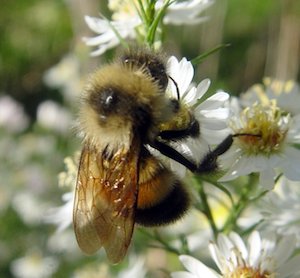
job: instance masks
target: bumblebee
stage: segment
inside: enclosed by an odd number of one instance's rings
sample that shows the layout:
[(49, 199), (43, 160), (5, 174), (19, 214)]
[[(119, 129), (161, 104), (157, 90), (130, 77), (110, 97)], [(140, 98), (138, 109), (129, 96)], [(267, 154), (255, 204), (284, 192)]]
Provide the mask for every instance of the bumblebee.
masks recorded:
[(87, 254), (93, 254), (103, 246), (109, 260), (113, 263), (117, 263), (123, 259), (130, 244), (135, 223), (144, 226), (158, 226), (173, 223), (185, 214), (191, 203), (190, 193), (181, 180), (155, 156), (149, 151), (148, 145), (157, 150), (162, 154), (180, 163), (193, 172), (198, 173), (208, 172), (217, 168), (217, 157), (228, 149), (232, 142), (232, 136), (227, 137), (215, 150), (209, 152), (198, 165), (189, 157), (178, 152), (171, 146), (171, 142), (182, 140), (188, 137), (197, 137), (200, 133), (200, 125), (188, 108), (180, 104), (179, 97), (175, 99), (169, 97), (166, 93), (167, 84), (170, 79), (167, 73), (164, 60), (161, 55), (146, 50), (128, 51), (115, 61), (102, 67), (91, 76), (84, 91), (78, 117), (79, 132), (83, 135), (83, 147), (80, 160), (76, 187), (73, 220), (76, 237), (80, 248)]

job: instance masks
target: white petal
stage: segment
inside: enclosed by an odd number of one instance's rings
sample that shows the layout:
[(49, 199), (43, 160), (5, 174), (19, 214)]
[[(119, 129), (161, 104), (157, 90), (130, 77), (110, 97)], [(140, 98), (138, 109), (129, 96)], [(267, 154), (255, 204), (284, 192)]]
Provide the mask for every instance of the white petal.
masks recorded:
[(197, 278), (197, 276), (188, 272), (182, 271), (177, 271), (179, 272), (175, 272), (171, 273), (171, 277), (174, 278)]
[(261, 172), (260, 173), (259, 180), (259, 184), (267, 190), (270, 190), (274, 188), (275, 182), (274, 184), (274, 179), (276, 175), (276, 173), (273, 168), (267, 167), (269, 168), (265, 169)]
[(107, 43), (112, 40), (114, 39), (117, 40), (116, 36), (115, 38), (111, 33), (105, 33), (103, 34), (98, 36), (92, 37), (83, 37), (83, 41), (84, 41), (86, 45), (90, 46), (94, 46), (101, 45)]
[[(201, 120), (199, 121), (201, 124), (200, 129), (201, 127), (201, 134), (203, 134), (204, 133), (202, 128), (204, 128), (208, 130), (220, 130), (227, 129), (229, 135), (229, 133), (230, 133), (225, 119), (209, 118), (207, 118), (201, 117)], [(199, 119), (199, 117), (196, 118)]]
[(101, 55), (106, 52), (106, 50), (109, 48), (107, 47), (102, 46), (98, 48), (98, 49), (91, 52), (90, 55), (94, 57), (97, 56)]
[[(288, 277), (295, 278), (300, 277), (300, 254), (298, 254), (280, 267), (278, 275), (280, 275), (280, 277)], [(293, 277), (292, 275), (293, 273)]]
[[(169, 74), (176, 82), (178, 86), (180, 95), (183, 96), (190, 84), (194, 75), (194, 69), (191, 63), (186, 58), (182, 58), (182, 60), (178, 63), (177, 59), (173, 56), (168, 60), (167, 66)], [(175, 86), (171, 82), (172, 90), (176, 90)]]
[(179, 258), (180, 260), (188, 271), (189, 271), (197, 277), (213, 278), (219, 277), (218, 274), (211, 269), (209, 268), (201, 262), (194, 258), (190, 256), (186, 255), (183, 255), (179, 256)]
[(285, 152), (284, 150), (285, 157), (286, 155), (285, 160), (282, 166), (281, 167), (283, 170), (284, 175), (289, 179), (291, 180), (298, 181), (300, 180), (300, 166), (299, 168), (300, 160), (300, 150), (297, 149), (292, 147), (286, 147)]
[(229, 134), (228, 130), (225, 129), (221, 130), (209, 130), (205, 128), (202, 128), (201, 131), (202, 134), (201, 135), (203, 138), (204, 139), (211, 144), (218, 144), (224, 140), (227, 136)]
[(292, 123), (287, 134), (287, 138), (286, 138), (288, 142), (299, 143), (300, 143), (300, 114), (298, 114), (291, 118)]
[(255, 163), (255, 159), (250, 157), (241, 156), (240, 158), (235, 161), (231, 167), (227, 172), (219, 181), (227, 181), (237, 178), (235, 177), (246, 175), (250, 173), (254, 172), (254, 171), (256, 167)]
[(219, 269), (223, 274), (224, 271), (224, 267), (227, 267), (224, 264), (224, 257), (221, 253), (216, 244), (210, 243), (209, 245), (209, 249), (211, 256)]
[(296, 237), (293, 235), (289, 236), (287, 236), (282, 239), (277, 245), (276, 248), (276, 252), (274, 253), (274, 257), (276, 260), (280, 265), (284, 265), (286, 262), (290, 257), (295, 249), (296, 245)]
[(96, 33), (102, 33), (107, 31), (108, 27), (106, 20), (104, 20), (99, 18), (87, 16), (84, 17), (84, 18), (89, 28)]
[(211, 82), (208, 78), (203, 80), (198, 84), (196, 93), (197, 93), (196, 99), (201, 99), (202, 97), (207, 91), (209, 87)]
[(204, 110), (220, 108), (219, 107), (224, 104), (224, 102), (228, 100), (229, 96), (226, 92), (217, 92), (202, 103), (198, 106), (200, 110), (201, 109)]
[(247, 260), (248, 256), (248, 252), (244, 242), (242, 238), (236, 233), (235, 232), (231, 232), (229, 235), (229, 236), (231, 240), (238, 249), (242, 255), (242, 258), (245, 260)]
[(219, 249), (221, 253), (226, 259), (230, 258), (232, 254), (231, 253), (233, 247), (234, 247), (232, 243), (228, 238), (228, 237), (222, 234), (221, 233), (218, 237), (217, 241)]
[(248, 239), (249, 261), (249, 265), (255, 267), (257, 267), (260, 259), (262, 242), (261, 243), (261, 238), (258, 232), (257, 231), (253, 231), (255, 232), (252, 232)]
[(196, 95), (196, 89), (197, 88), (193, 87), (185, 94), (184, 93), (183, 99), (184, 97), (184, 101), (187, 105), (188, 103), (188, 106), (192, 106), (197, 100)]
[(219, 109), (205, 110), (196, 110), (198, 111), (202, 114), (201, 115), (207, 118), (213, 118), (215, 120), (223, 120), (227, 119), (229, 115), (229, 111), (228, 108), (217, 108)]

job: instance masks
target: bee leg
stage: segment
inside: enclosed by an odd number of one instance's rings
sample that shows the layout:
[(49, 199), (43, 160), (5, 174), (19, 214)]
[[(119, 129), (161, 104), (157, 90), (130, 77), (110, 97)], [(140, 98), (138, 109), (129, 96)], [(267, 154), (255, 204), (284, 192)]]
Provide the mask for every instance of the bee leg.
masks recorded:
[(203, 174), (215, 171), (219, 168), (218, 167), (217, 160), (219, 156), (226, 152), (231, 146), (233, 142), (233, 138), (236, 135), (229, 135), (213, 150), (208, 152), (198, 165), (190, 158), (188, 158), (183, 155), (165, 143), (158, 140), (153, 140), (155, 141), (149, 145), (156, 149), (161, 153), (166, 156), (176, 161), (184, 166), (192, 172), (200, 174)]
[(154, 148), (156, 149), (162, 154), (181, 164), (187, 168), (191, 171), (194, 172), (197, 170), (197, 166), (195, 162), (194, 162), (190, 159), (186, 157), (168, 145), (167, 144), (156, 139), (155, 141), (149, 144), (149, 145)]
[(214, 171), (218, 169), (217, 158), (221, 155), (225, 153), (231, 146), (233, 142), (233, 139), (234, 135), (229, 135), (213, 150), (208, 152), (202, 160), (197, 168), (196, 172), (200, 174), (208, 173)]
[(158, 135), (161, 139), (171, 141), (176, 141), (184, 139), (188, 137), (198, 137), (200, 134), (200, 128), (199, 124), (197, 120), (193, 120), (190, 124), (186, 129), (178, 130), (165, 130), (161, 131)]

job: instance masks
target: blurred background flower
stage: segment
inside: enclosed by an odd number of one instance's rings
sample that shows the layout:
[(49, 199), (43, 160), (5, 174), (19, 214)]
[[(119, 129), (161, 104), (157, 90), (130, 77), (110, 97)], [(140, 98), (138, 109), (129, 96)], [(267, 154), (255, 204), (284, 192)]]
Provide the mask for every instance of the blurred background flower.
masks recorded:
[[(83, 16), (111, 18), (116, 21), (121, 19), (111, 7), (113, 1), (47, 0), (31, 0), (27, 1), (3, 1), (0, 12), (0, 130), (0, 277), (134, 277), (135, 273), (139, 273), (137, 277), (166, 277), (168, 273), (181, 266), (177, 259), (179, 247), (194, 252), (203, 246), (203, 240), (212, 236), (199, 212), (190, 220), (181, 220), (185, 229), (178, 233), (187, 235), (187, 243), (176, 234), (159, 230), (158, 234), (175, 249), (169, 250), (147, 247), (157, 244), (159, 237), (153, 237), (157, 231), (149, 230), (152, 237), (144, 234), (140, 228), (136, 230), (129, 257), (119, 266), (108, 266), (103, 252), (91, 257), (84, 256), (77, 246), (70, 222), (66, 223), (65, 212), (69, 213), (72, 202), (71, 187), (66, 186), (74, 179), (75, 175), (62, 186), (58, 186), (64, 179), (63, 175), (57, 176), (65, 170), (64, 159), (71, 156), (80, 149), (80, 142), (72, 130), (82, 87), (89, 73), (103, 63), (109, 61), (122, 46), (117, 43), (115, 48), (105, 47), (101, 57), (91, 58), (89, 49), (81, 38), (96, 36), (86, 24)], [(204, 62), (195, 66), (194, 81), (198, 83), (208, 77), (211, 81), (208, 96), (220, 89), (235, 95), (260, 82), (264, 76), (269, 76), (278, 81), (265, 80), (264, 86), (268, 87), (270, 94), (278, 99), (278, 105), (296, 115), (299, 107), (292, 101), (299, 98), (299, 85), (281, 85), (277, 82), (299, 79), (300, 2), (291, 0), (272, 1), (248, 0), (242, 2), (237, 0), (224, 1), (190, 0), (186, 1), (175, 1), (164, 19), (163, 50), (167, 56), (174, 55), (180, 60), (182, 56), (190, 60), (222, 43), (230, 43), (230, 46), (206, 58)], [(285, 235), (297, 231), (299, 195), (277, 190), (272, 196), (265, 195), (267, 205), (257, 221), (265, 219), (266, 223), (280, 234)], [(219, 206), (215, 205), (215, 218), (223, 225), (222, 217), (218, 220), (217, 215), (228, 215), (227, 200), (217, 214)], [(56, 232), (57, 226), (45, 222), (53, 222), (49, 211), (62, 218), (57, 223), (61, 232)], [(242, 225), (248, 227), (257, 223), (245, 213)], [(279, 86), (284, 93), (290, 92), (287, 98), (277, 94)], [(157, 10), (164, 1), (157, 1)], [(282, 221), (275, 220), (274, 215), (280, 216)], [(103, 25), (102, 32), (107, 31), (107, 26)], [(53, 211), (49, 208), (61, 208)], [(298, 186), (293, 184), (287, 188)]]

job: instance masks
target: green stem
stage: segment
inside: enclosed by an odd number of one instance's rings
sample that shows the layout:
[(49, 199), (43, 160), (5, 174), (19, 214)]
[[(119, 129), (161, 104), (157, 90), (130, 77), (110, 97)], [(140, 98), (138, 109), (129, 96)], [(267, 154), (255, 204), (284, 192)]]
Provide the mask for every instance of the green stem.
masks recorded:
[[(163, 248), (169, 252), (173, 253), (177, 255), (180, 255), (181, 253), (180, 251), (173, 247), (167, 242), (161, 238), (161, 237), (157, 231), (154, 231), (154, 234), (153, 234), (149, 232), (144, 229), (140, 229), (141, 232), (150, 238), (153, 239), (161, 244)], [(150, 247), (157, 248), (161, 248), (161, 246), (153, 245), (149, 245)]]
[(211, 184), (226, 194), (226, 195), (230, 200), (232, 206), (234, 203), (234, 201), (230, 191), (224, 186), (222, 184), (211, 179), (205, 178), (206, 177), (202, 178), (202, 180), (207, 182)]
[(237, 221), (240, 216), (245, 209), (253, 199), (251, 201), (250, 195), (252, 194), (250, 194), (253, 189), (256, 189), (256, 187), (258, 180), (256, 175), (252, 174), (247, 185), (243, 187), (239, 200), (233, 205), (231, 209), (228, 217), (222, 229), (221, 228), (222, 232), (227, 233), (237, 228)]
[[(149, 46), (153, 46), (156, 40), (156, 33), (158, 29), (158, 27), (162, 20), (167, 9), (167, 8), (170, 4), (170, 0), (167, 0), (159, 11), (156, 13), (151, 10), (149, 13), (152, 17), (151, 19), (151, 23), (148, 27), (147, 25), (147, 31), (146, 40)], [(149, 7), (154, 9), (154, 5), (153, 7)]]
[(215, 239), (217, 238), (218, 232), (219, 232), (214, 220), (210, 207), (208, 201), (207, 196), (204, 190), (203, 182), (198, 178), (197, 180), (197, 184), (199, 185), (198, 189), (199, 195), (201, 199), (202, 204), (201, 202), (202, 207), (201, 210), (205, 215), (207, 218), (213, 233)]

